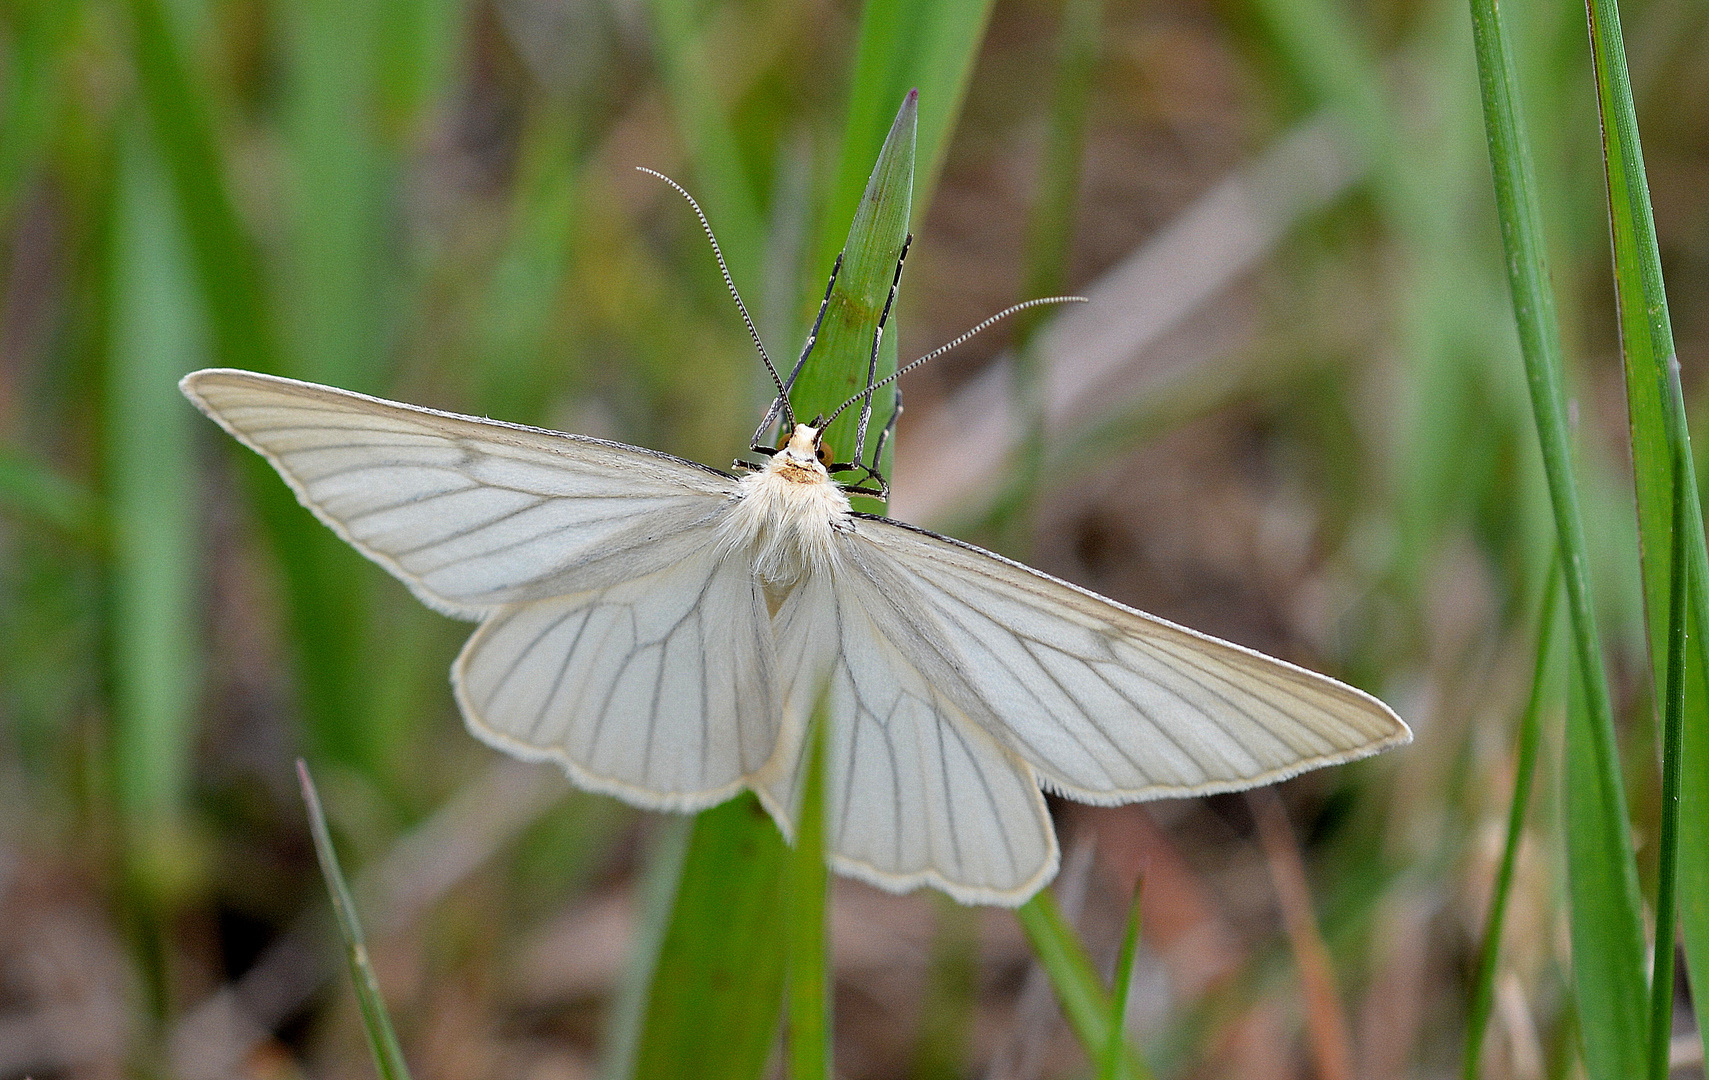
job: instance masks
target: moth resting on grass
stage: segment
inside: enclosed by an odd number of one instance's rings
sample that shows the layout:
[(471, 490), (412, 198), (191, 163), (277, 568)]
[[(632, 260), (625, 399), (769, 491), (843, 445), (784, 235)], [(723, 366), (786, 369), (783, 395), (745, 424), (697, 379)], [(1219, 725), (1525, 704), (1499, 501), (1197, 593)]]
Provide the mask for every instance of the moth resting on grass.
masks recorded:
[[(316, 517), (438, 611), (480, 623), (451, 670), (457, 703), (476, 737), (520, 757), (558, 762), (576, 784), (650, 809), (698, 811), (752, 788), (786, 835), (794, 835), (808, 719), (822, 698), (828, 725), (826, 850), (837, 870), (896, 892), (929, 883), (965, 903), (1020, 905), (1055, 875), (1059, 852), (1042, 791), (1100, 805), (1239, 790), (1410, 742), (1409, 728), (1379, 699), (1329, 678), (1148, 615), (979, 548), (851, 508), (848, 491), (887, 491), (877, 467), (888, 426), (868, 454), (864, 438), (874, 385), (837, 411), (865, 402), (853, 459), (839, 463), (821, 436), (832, 417), (802, 422), (763, 346), (778, 396), (750, 447), (763, 460), (739, 476), (648, 449), (396, 403), (324, 386), (225, 368), (194, 372), (181, 390), (233, 436), (268, 459)], [(761, 435), (781, 416), (783, 440), (775, 449)]]

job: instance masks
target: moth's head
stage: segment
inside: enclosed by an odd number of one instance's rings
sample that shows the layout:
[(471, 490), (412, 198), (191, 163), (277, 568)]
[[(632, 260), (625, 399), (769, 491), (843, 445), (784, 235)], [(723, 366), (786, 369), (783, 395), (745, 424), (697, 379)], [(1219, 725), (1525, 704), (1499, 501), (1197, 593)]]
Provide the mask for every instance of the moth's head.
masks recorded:
[(773, 459), (774, 465), (781, 471), (795, 471), (810, 474), (810, 479), (817, 480), (828, 477), (827, 467), (832, 463), (832, 455), (822, 439), (822, 427), (798, 422)]

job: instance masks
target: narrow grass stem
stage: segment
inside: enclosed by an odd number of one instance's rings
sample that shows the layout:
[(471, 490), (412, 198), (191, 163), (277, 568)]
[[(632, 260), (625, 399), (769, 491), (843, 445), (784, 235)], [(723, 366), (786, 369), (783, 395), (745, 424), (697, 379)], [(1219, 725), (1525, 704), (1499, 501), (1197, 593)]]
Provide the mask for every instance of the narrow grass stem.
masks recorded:
[(298, 760), (297, 771), (317, 856), (343, 941), (362, 1021), (379, 1076), (383, 1080), (409, 1080), (410, 1075), (368, 956), (364, 936), (349, 888), (342, 873), (315, 785), (305, 762)]
[[(1674, 697), (1671, 669), (1673, 602), (1681, 573), (1688, 603), (1684, 625), (1709, 626), (1709, 559), (1685, 407), (1618, 8), (1615, 0), (1588, 0), (1587, 10), (1604, 151), (1611, 241), (1627, 395), (1654, 680), (1658, 699)], [(1658, 873), (1657, 920), (1666, 891), (1670, 909), (1677, 898), (1688, 964), (1701, 979), (1709, 969), (1709, 768), (1703, 764), (1709, 750), (1709, 641), (1699, 632), (1696, 650), (1685, 651), (1680, 672), (1679, 733), (1664, 732), (1664, 816), (1674, 799), (1680, 807), (1675, 845), (1662, 851)], [(1695, 995), (1699, 1028), (1709, 1022), (1709, 993)], [(1648, 1042), (1651, 1074), (1658, 1039), (1665, 1042), (1666, 1032), (1651, 1031)], [(1657, 923), (1657, 958), (1664, 934), (1672, 939), (1672, 913), (1666, 931)], [(1685, 544), (1684, 561), (1669, 555), (1676, 544)]]
[[(1038, 961), (1051, 982), (1063, 1014), (1090, 1057), (1097, 1060), (1109, 1043), (1110, 997), (1100, 983), (1083, 943), (1065, 917), (1050, 890), (1042, 890), (1015, 911)], [(1141, 1058), (1126, 1047), (1120, 1075), (1124, 1080), (1150, 1080), (1151, 1074)]]
[(1590, 590), (1588, 552), (1573, 469), (1555, 303), (1545, 256), (1539, 191), (1520, 104), (1516, 66), (1496, 0), (1471, 0), (1474, 44), (1498, 212), (1515, 315), (1556, 528), (1571, 626), (1583, 721), (1569, 723), (1568, 758), (1568, 882), (1571, 895), (1574, 980), (1585, 1039), (1587, 1070), (1595, 1080), (1638, 1073), (1643, 1057), (1643, 939), (1635, 861), (1614, 732), (1612, 706)]
[(1536, 758), (1541, 739), (1541, 721), (1549, 663), (1553, 647), (1561, 573), (1558, 553), (1552, 558), (1541, 600), (1533, 681), (1520, 725), (1513, 792), (1508, 817), (1506, 838), (1485, 923), (1485, 935), (1470, 1004), (1462, 1072), (1463, 1080), (1474, 1080), (1479, 1075), (1482, 1049), (1493, 1004), (1501, 940), (1522, 834), (1534, 781)]
[(824, 784), (827, 720), (822, 701), (812, 718), (807, 739), (807, 776), (803, 786), (795, 842), (786, 871), (786, 914), (788, 939), (786, 1048), (789, 1080), (830, 1080), (832, 1059), (831, 1026), (831, 969), (828, 928), (829, 873), (824, 846), (825, 799)]
[(1141, 931), (1143, 884), (1143, 875), (1135, 883), (1127, 917), (1125, 931), (1112, 976), (1112, 989), (1108, 1039), (1099, 1066), (1099, 1080), (1117, 1080), (1125, 1050), (1125, 1020), (1132, 975)]
[(1662, 793), (1654, 951), (1652, 968), (1648, 1058), (1650, 1080), (1668, 1080), (1674, 989), (1673, 971), (1676, 911), (1676, 875), (1685, 685), (1688, 568), (1685, 556), (1688, 491), (1685, 481), (1687, 462), (1676, 455), (1666, 683), (1663, 716)]

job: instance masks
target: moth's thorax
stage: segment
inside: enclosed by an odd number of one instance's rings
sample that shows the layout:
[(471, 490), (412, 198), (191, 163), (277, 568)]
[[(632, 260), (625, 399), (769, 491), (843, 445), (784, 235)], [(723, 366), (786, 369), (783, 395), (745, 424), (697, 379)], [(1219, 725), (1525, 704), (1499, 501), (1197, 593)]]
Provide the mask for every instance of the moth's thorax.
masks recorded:
[(806, 424), (797, 424), (787, 442), (771, 458), (765, 471), (774, 473), (784, 481), (805, 485), (814, 485), (829, 482), (828, 474), (819, 456), (818, 429)]
[(835, 532), (849, 527), (850, 503), (816, 456), (814, 429), (799, 424), (790, 441), (761, 468), (739, 480), (735, 506), (721, 527), (727, 550), (752, 549), (758, 575), (770, 585), (790, 585), (808, 572), (828, 569), (836, 554)]

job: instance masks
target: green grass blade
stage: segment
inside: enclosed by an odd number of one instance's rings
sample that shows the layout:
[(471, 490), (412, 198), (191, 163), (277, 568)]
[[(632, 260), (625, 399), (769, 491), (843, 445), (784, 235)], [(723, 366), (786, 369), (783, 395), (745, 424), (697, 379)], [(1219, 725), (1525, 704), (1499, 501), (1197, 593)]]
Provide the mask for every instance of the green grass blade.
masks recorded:
[(111, 349), (106, 372), (104, 432), (111, 528), (112, 650), (115, 728), (114, 775), (131, 869), (146, 894), (157, 900), (184, 876), (184, 812), (189, 790), (199, 678), (197, 596), (200, 573), (194, 506), (192, 436), (194, 416), (176, 390), (176, 381), (204, 355), (201, 312), (170, 187), (145, 133), (133, 131), (121, 149), (112, 253)]
[(1675, 458), (1673, 537), (1668, 618), (1662, 745), (1663, 778), (1658, 856), (1658, 885), (1655, 912), (1655, 935), (1652, 966), (1648, 1056), (1650, 1080), (1668, 1080), (1674, 991), (1674, 955), (1676, 939), (1676, 864), (1681, 750), (1686, 691), (1685, 681), (1688, 572), (1686, 558), (1687, 486), (1683, 483), (1688, 463), (1682, 458)]
[(299, 759), (297, 769), (316, 852), (342, 939), (361, 1017), (380, 1080), (409, 1080), (410, 1075), (367, 953), (364, 937), (352, 896), (342, 873), (316, 789), (306, 763)]
[(382, 156), (376, 142), (379, 95), (376, 32), (379, 22), (376, 0), (294, 3), (281, 10), (287, 32), (289, 70), (286, 123), (290, 138), (292, 198), (290, 309), (296, 373), (315, 381), (371, 393), (382, 388), (381, 309), (387, 297), (386, 283), (398, 277), (384, 264), (381, 204)]
[(656, 54), (676, 119), (678, 132), (695, 166), (692, 189), (714, 223), (733, 278), (739, 283), (760, 281), (766, 222), (743, 162), (741, 149), (728, 113), (718, 99), (710, 59), (705, 55), (694, 13), (703, 7), (689, 0), (649, 0)]
[(64, 64), (82, 12), (80, 5), (72, 3), (32, 3), (9, 5), (3, 27), (3, 57), (0, 61), (0, 235), (9, 232), (18, 198), (46, 154), (55, 133), (56, 121), (65, 107), (63, 90)]
[[(839, 163), (824, 209), (810, 277), (827, 274), (839, 250), (844, 253), (844, 265), (816, 354), (832, 357), (832, 366), (810, 365), (796, 407), (807, 419), (825, 402), (831, 408), (862, 387), (874, 320), (884, 303), (910, 216), (921, 217), (928, 207), (990, 14), (991, 0), (946, 0), (928, 5), (900, 0), (869, 0), (862, 8), (851, 89)], [(894, 321), (887, 331), (876, 370), (879, 378), (895, 369), (898, 334)], [(852, 218), (871, 221), (864, 233), (871, 258), (843, 238), (842, 223)], [(896, 398), (892, 387), (875, 394), (873, 412), (880, 426), (892, 413)], [(853, 424), (841, 419), (830, 434), (835, 449), (844, 454), (853, 446)], [(856, 499), (857, 509), (879, 510), (871, 500)], [(879, 467), (887, 473), (892, 455), (887, 452)], [(885, 173), (895, 174), (891, 182), (874, 184)], [(845, 353), (858, 367), (843, 368)], [(883, 192), (882, 200), (871, 204), (874, 191)], [(901, 186), (904, 157), (907, 187)], [(818, 288), (810, 283), (809, 290), (817, 300)]]
[(1646, 1054), (1646, 999), (1643, 938), (1636, 905), (1636, 882), (1628, 889), (1622, 879), (1630, 847), (1616, 841), (1623, 819), (1615, 819), (1608, 806), (1615, 798), (1593, 750), (1597, 737), (1597, 708), (1591, 703), (1580, 656), (1573, 654), (1563, 784), (1573, 984), (1586, 1073), (1594, 1080), (1642, 1075)]
[(1595, 1080), (1637, 1076), (1643, 1068), (1645, 986), (1641, 911), (1625, 796), (1620, 777), (1610, 698), (1588, 579), (1588, 558), (1567, 426), (1558, 327), (1545, 257), (1539, 195), (1519, 100), (1516, 67), (1495, 0), (1472, 0), (1472, 13), (1485, 123), (1514, 308), (1555, 520), (1572, 629), (1574, 682), (1567, 737), (1566, 804), (1574, 979), (1588, 1074)]
[(1520, 723), (1514, 785), (1508, 816), (1506, 837), (1485, 923), (1485, 934), (1469, 1009), (1462, 1073), (1464, 1080), (1474, 1080), (1479, 1075), (1482, 1049), (1494, 1001), (1495, 979), (1499, 964), (1501, 940), (1516, 864), (1535, 775), (1535, 764), (1541, 739), (1543, 706), (1557, 619), (1557, 600), (1560, 584), (1559, 557), (1553, 558), (1542, 596), (1533, 679), (1529, 696)]
[[(889, 301), (900, 255), (908, 232), (915, 187), (918, 107), (915, 93), (906, 94), (869, 176), (841, 250), (842, 261), (812, 356), (797, 380), (791, 398), (798, 419), (804, 422), (819, 414), (828, 415), (867, 384), (875, 328)], [(839, 460), (852, 460), (861, 405), (851, 406), (827, 431), (825, 438)], [(869, 454), (877, 434), (895, 410), (895, 384), (873, 395), (872, 424), (865, 446)], [(897, 328), (893, 309), (873, 375), (880, 379), (896, 369)], [(884, 511), (874, 500), (859, 499), (859, 509)]]
[(226, 183), (208, 106), (210, 95), (191, 78), (163, 0), (131, 0), (133, 51), (139, 87), (173, 185), (198, 279), (207, 298), (206, 305), (216, 353), (229, 366), (271, 373), (282, 372), (272, 316), (265, 299), (260, 267), (237, 216)]
[(825, 209), (818, 253), (819, 265), (828, 269), (841, 238), (840, 223), (854, 213), (873, 159), (893, 126), (889, 122), (897, 103), (911, 90), (919, 91), (918, 152), (921, 165), (913, 197), (915, 211), (922, 216), (930, 201), (983, 36), (992, 0), (942, 0), (936, 3), (916, 3), (909, 0), (869, 0), (862, 9), (851, 90), (839, 164)]
[[(1065, 294), (1074, 221), (1080, 186), (1090, 99), (1102, 44), (1104, 0), (1067, 0), (1063, 7), (1057, 45), (1055, 81), (1038, 184), (1028, 231), (1027, 275), (1021, 298)], [(1047, 316), (1047, 309), (1034, 309), (1016, 316), (1019, 326), (1031, 327)]]
[(785, 917), (788, 921), (787, 1024), (786, 1039), (788, 1074), (791, 1080), (831, 1080), (831, 1015), (832, 973), (828, 929), (829, 872), (824, 844), (825, 802), (825, 720), (822, 707), (813, 718), (807, 746), (808, 762), (794, 844), (787, 869)]
[[(287, 254), (279, 280), (279, 304), (290, 315), (288, 349), (293, 375), (367, 393), (383, 390), (388, 363), (382, 311), (398, 297), (388, 286), (402, 276), (387, 258), (385, 187), (388, 157), (379, 141), (379, 0), (292, 4), (282, 11), (287, 76), (283, 121), (292, 183)], [(294, 643), (300, 659), (307, 716), (316, 750), (384, 782), (394, 758), (387, 748), (401, 743), (417, 714), (389, 706), (372, 668), (396, 672), (405, 686), (411, 680), (388, 650), (395, 647), (414, 657), (401, 635), (374, 633), (383, 617), (371, 606), (369, 589), (380, 580), (342, 541), (317, 528), (301, 550), (281, 551), (304, 590), (294, 612)]]
[[(1394, 498), (1383, 508), (1393, 516), (1396, 535), (1383, 586), (1401, 593), (1407, 608), (1419, 603), (1418, 584), (1428, 579), (1428, 565), (1469, 504), (1491, 495), (1478, 487), (1477, 437), (1528, 438), (1523, 396), (1512, 369), (1492, 369), (1486, 360), (1492, 347), (1505, 345), (1498, 309), (1487, 303), (1490, 269), (1484, 236), (1472, 231), (1460, 210), (1481, 185), (1482, 162), (1476, 120), (1456, 62), (1461, 60), (1458, 39), (1442, 31), (1448, 25), (1440, 7), (1413, 12), (1409, 37), (1396, 52), (1421, 81), (1401, 92), (1361, 26), (1361, 9), (1337, 0), (1252, 0), (1279, 47), (1277, 52), (1306, 94), (1333, 112), (1348, 151), (1362, 158), (1375, 206), (1398, 251), (1393, 291), (1395, 342), (1404, 356), (1395, 393), (1394, 452), (1387, 466)], [(1527, 510), (1542, 503), (1534, 476), (1517, 479)], [(1534, 542), (1519, 545), (1518, 557), (1529, 563), (1547, 548)], [(1436, 102), (1427, 121), (1403, 96)], [(1541, 513), (1526, 516), (1526, 532), (1540, 531)]]
[[(1040, 966), (1049, 978), (1064, 1016), (1091, 1060), (1101, 1061), (1110, 1044), (1112, 1007), (1110, 997), (1101, 984), (1084, 945), (1063, 916), (1052, 893), (1044, 889), (1015, 911)], [(1149, 1080), (1150, 1073), (1140, 1058), (1127, 1049), (1118, 1075), (1133, 1080)]]
[[(133, 60), (141, 95), (172, 184), (208, 322), (213, 353), (223, 365), (276, 374), (286, 373), (260, 262), (236, 214), (208, 107), (211, 96), (192, 76), (162, 0), (131, 0)], [(297, 504), (290, 491), (261, 459), (245, 453), (246, 478), (282, 569), (288, 592), (291, 639), (303, 710), (317, 749), (345, 762), (371, 765), (362, 749), (368, 728), (356, 719), (367, 678), (359, 669), (364, 653), (365, 625), (360, 559)]]
[(477, 385), (473, 402), (488, 415), (532, 424), (546, 419), (549, 402), (565, 381), (563, 356), (553, 347), (552, 334), (563, 305), (566, 278), (573, 266), (573, 236), (582, 212), (581, 178), (577, 158), (582, 136), (573, 110), (547, 104), (528, 120), (519, 154), (507, 239), (492, 268), (473, 327)]
[(1127, 1005), (1131, 983), (1132, 971), (1140, 938), (1143, 889), (1143, 876), (1136, 883), (1130, 904), (1123, 938), (1113, 974), (1113, 987), (1108, 1025), (1109, 1031), (1107, 1043), (1099, 1061), (1099, 1080), (1117, 1080), (1126, 1051), (1125, 1026)]
[[(653, 986), (635, 1075), (642, 1077), (708, 1076), (751, 1077), (764, 1067), (786, 978), (789, 935), (777, 933), (776, 910), (787, 894), (794, 898), (790, 919), (798, 928), (823, 919), (824, 889), (814, 893), (803, 878), (801, 891), (786, 893), (785, 875), (792, 861), (776, 829), (753, 798), (745, 797), (700, 815), (695, 826)], [(804, 420), (819, 411), (828, 412), (866, 378), (872, 329), (894, 276), (895, 255), (905, 235), (913, 170), (913, 113), (911, 100), (900, 116), (850, 230), (840, 286), (850, 289), (875, 282), (888, 254), (882, 289), (861, 334), (856, 311), (845, 301), (838, 319), (841, 346), (826, 349), (823, 336), (792, 397)], [(728, 1031), (715, 1060), (707, 1055), (703, 1031)], [(825, 961), (799, 958), (801, 979), (818, 979), (808, 969)], [(837, 451), (845, 453), (854, 446), (852, 435)], [(856, 350), (851, 344), (864, 336), (867, 345)], [(730, 859), (738, 860), (740, 872), (730, 870)], [(811, 909), (816, 897), (821, 910), (816, 917)], [(888, 413), (877, 413), (880, 427)], [(800, 1008), (814, 1008), (803, 998)]]
[(379, 15), (380, 24), (376, 38), (378, 94), (387, 134), (395, 138), (421, 123), (430, 109), (449, 90), (465, 32), (466, 6), (458, 0), (411, 0), (405, 3), (386, 0)]
[[(1679, 924), (1699, 1032), (1709, 1031), (1709, 684), (1709, 658), (1703, 654), (1709, 647), (1705, 627), (1709, 627), (1709, 597), (1704, 596), (1709, 573), (1698, 538), (1705, 536), (1696, 485), (1688, 480), (1680, 485), (1686, 500), (1687, 525), (1682, 534), (1693, 539), (1686, 552), (1688, 567), (1688, 642), (1697, 644), (1686, 652), (1684, 684), (1685, 698), (1673, 771), (1677, 778), (1677, 847), (1673, 865), (1662, 870), (1676, 877), (1675, 894), (1678, 898)], [(1670, 764), (1664, 759), (1664, 787)]]
[[(1675, 538), (1684, 538), (1690, 618), (1699, 627), (1709, 625), (1709, 560), (1681, 385), (1618, 8), (1614, 0), (1593, 0), (1587, 6), (1603, 145), (1616, 285), (1652, 661), (1658, 700), (1673, 690), (1665, 678)], [(1709, 1026), (1709, 946), (1709, 683), (1709, 644), (1700, 632), (1685, 659), (1680, 739), (1663, 763), (1664, 779), (1671, 773), (1679, 778), (1680, 817), (1676, 866), (1666, 861), (1658, 869), (1658, 882), (1671, 889), (1677, 875), (1688, 970), (1697, 977), (1694, 999), (1700, 1030)], [(1675, 502), (1683, 502), (1683, 529), (1674, 529)]]
[(674, 1080), (691, 1075), (699, 1080), (752, 1080), (762, 1074), (776, 1036), (789, 940), (777, 924), (789, 851), (777, 829), (753, 795), (744, 795), (698, 815), (648, 997), (646, 1016), (633, 1075), (642, 1080)]

